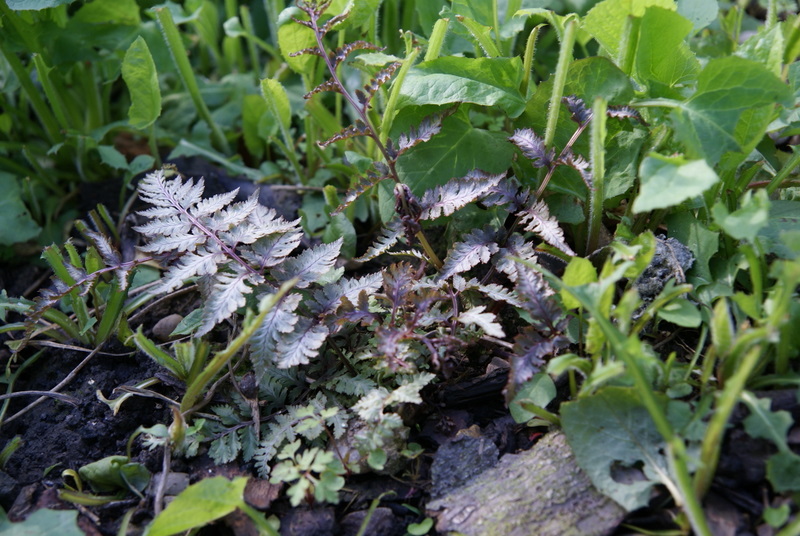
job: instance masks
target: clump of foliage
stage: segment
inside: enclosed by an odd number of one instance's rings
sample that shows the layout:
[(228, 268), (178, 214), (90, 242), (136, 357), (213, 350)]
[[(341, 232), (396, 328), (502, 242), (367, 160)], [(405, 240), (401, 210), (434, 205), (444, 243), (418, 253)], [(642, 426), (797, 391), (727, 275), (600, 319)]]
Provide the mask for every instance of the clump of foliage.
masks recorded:
[[(655, 486), (664, 485), (682, 512), (675, 519), (681, 530), (710, 534), (702, 502), (714, 478), (730, 416), (740, 401), (752, 412), (743, 425), (749, 435), (773, 441), (778, 452), (767, 460), (767, 477), (776, 496), (800, 490), (794, 468), (799, 460), (786, 438), (792, 419), (754, 392), (796, 382), (799, 263), (796, 173), (800, 153), (781, 153), (770, 139), (797, 132), (798, 14), (779, 21), (776, 2), (770, 2), (764, 27), (741, 43), (742, 10), (705, 0), (696, 3), (599, 1), (577, 14), (530, 7), (506, 12), (459, 1), (419, 6), (418, 34), (378, 33), (370, 4), (306, 0), (284, 11), (264, 48), (290, 68), (269, 70), (256, 93), (242, 98), (243, 143), (253, 155), (284, 155), (277, 169), (237, 167), (256, 179), (271, 173), (308, 188), (298, 220), (290, 221), (258, 203), (257, 193), (237, 203), (235, 191), (204, 198), (204, 183), (154, 170), (138, 183), (138, 195), (151, 206), (139, 212), (143, 259), (123, 260), (113, 245), (113, 226), (103, 212), (79, 228), (89, 245), (83, 257), (72, 243), (44, 251), (55, 272), (55, 286), (32, 304), (3, 297), (2, 309), (28, 313), (28, 320), (3, 331), (26, 330), (16, 349), (48, 336), (100, 346), (116, 332), (124, 343), (135, 345), (188, 385), (170, 424), (145, 430), (147, 445), (190, 457), (204, 448), (216, 462), (253, 461), (261, 477), (287, 483), (291, 503), (338, 500), (346, 474), (370, 470), (394, 473), (401, 469), (409, 433), (406, 406), (422, 404), (437, 382), (448, 382), (486, 355), (501, 356), (511, 365), (504, 393), (513, 415), (521, 424), (560, 426), (593, 484), (629, 511), (647, 506)], [(190, 339), (161, 346), (127, 327), (127, 315), (144, 302), (127, 298), (129, 274), (154, 259), (165, 271), (146, 296), (166, 295), (190, 282), (197, 286), (201, 305), (177, 330)], [(204, 131), (204, 151), (215, 157), (227, 151), (237, 135), (220, 131), (196, 88), (170, 11), (156, 14)], [(674, 330), (689, 352), (666, 351), (663, 329)], [(302, 118), (286, 95), (302, 86), (306, 102)], [(197, 24), (210, 55), (221, 62), (225, 54)], [(564, 378), (569, 394), (553, 412), (557, 378)], [(341, 265), (360, 251), (358, 277), (349, 277)], [(136, 40), (127, 53), (150, 59), (148, 46)], [(137, 120), (142, 129), (153, 127), (161, 108)], [(239, 480), (232, 482), (231, 503), (243, 504)], [(622, 483), (612, 473), (621, 466), (637, 475)], [(364, 229), (376, 238), (368, 245), (356, 241)], [(540, 52), (549, 43), (558, 55)]]

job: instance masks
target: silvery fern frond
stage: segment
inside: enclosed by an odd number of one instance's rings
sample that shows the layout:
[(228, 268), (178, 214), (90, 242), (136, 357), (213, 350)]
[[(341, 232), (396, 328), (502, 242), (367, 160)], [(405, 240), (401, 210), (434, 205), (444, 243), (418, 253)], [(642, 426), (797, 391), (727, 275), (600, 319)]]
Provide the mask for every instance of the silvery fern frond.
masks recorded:
[(445, 260), (444, 264), (437, 277), (437, 282), (446, 279), (455, 274), (464, 272), (482, 263), (488, 263), (492, 255), (498, 252), (499, 246), (497, 242), (498, 232), (492, 228), (476, 229), (467, 235), (464, 240), (455, 244)]
[[(150, 220), (134, 228), (148, 240), (140, 249), (158, 256), (166, 268), (164, 276), (152, 293), (165, 293), (180, 287), (186, 280), (197, 277), (204, 304), (201, 323), (196, 334), (202, 335), (231, 316), (246, 303), (246, 299), (256, 288), (267, 283), (264, 271), (280, 264), (298, 247), (302, 236), (299, 220), (287, 221), (275, 211), (259, 204), (257, 192), (241, 202), (234, 201), (239, 190), (204, 198), (204, 180), (167, 178), (162, 169), (147, 175), (140, 183), (138, 189), (140, 198), (153, 206), (138, 213)], [(300, 269), (301, 282), (307, 287), (320, 271), (308, 269), (304, 273)], [(285, 280), (294, 277), (295, 265), (286, 266)], [(313, 253), (296, 256), (295, 264), (309, 256), (316, 258)], [(319, 264), (325, 272), (333, 260)]]
[(565, 241), (563, 232), (555, 218), (550, 215), (548, 205), (542, 200), (540, 200), (524, 210), (519, 212), (520, 224), (528, 231), (533, 232), (542, 238), (544, 241), (571, 256), (575, 256), (576, 254)]
[(449, 216), (459, 209), (491, 193), (505, 176), (505, 174), (489, 174), (480, 170), (472, 170), (464, 177), (452, 179), (445, 184), (426, 191), (420, 202), (423, 210), (420, 219), (430, 220), (443, 216)]

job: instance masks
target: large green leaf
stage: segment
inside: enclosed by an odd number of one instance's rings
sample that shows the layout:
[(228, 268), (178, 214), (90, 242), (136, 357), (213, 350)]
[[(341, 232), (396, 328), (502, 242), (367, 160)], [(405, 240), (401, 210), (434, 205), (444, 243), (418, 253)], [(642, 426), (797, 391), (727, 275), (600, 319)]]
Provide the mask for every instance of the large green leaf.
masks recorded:
[(641, 188), (632, 208), (635, 213), (639, 213), (674, 206), (701, 194), (720, 179), (704, 160), (688, 161), (680, 157), (667, 157), (653, 153), (642, 161), (640, 169)]
[(24, 242), (39, 235), (41, 228), (31, 217), (21, 198), (20, 189), (16, 178), (8, 173), (0, 173), (0, 190), (3, 194), (0, 198), (0, 245), (9, 245), (20, 242)]
[(711, 283), (713, 279), (711, 273), (709, 265), (710, 260), (717, 252), (719, 248), (719, 233), (711, 231), (689, 211), (674, 213), (666, 218), (666, 222), (670, 237), (674, 237), (689, 248), (695, 258), (695, 262), (690, 271), (690, 282), (696, 285), (702, 283)]
[(629, 511), (645, 506), (649, 503), (651, 489), (669, 476), (667, 461), (662, 453), (665, 443), (634, 388), (605, 387), (592, 396), (565, 403), (561, 407), (561, 422), (569, 443), (581, 468), (587, 473), (596, 487)]
[(67, 5), (72, 3), (76, 0), (5, 0), (9, 8), (15, 11), (32, 10), (40, 10), (55, 7), (62, 5)]
[(684, 39), (692, 30), (692, 23), (674, 11), (658, 7), (649, 7), (642, 18), (636, 55), (636, 74), (642, 79), (671, 87), (689, 82), (695, 79), (699, 70), (699, 64)]
[(693, 23), (693, 32), (696, 32), (709, 25), (717, 19), (719, 8), (718, 0), (677, 0), (677, 12)]
[(523, 75), (521, 58), (485, 58), (443, 57), (418, 64), (409, 71), (401, 88), (399, 106), (435, 104), (440, 105), (466, 102), (500, 108), (512, 118), (521, 114), (525, 106), (525, 101), (519, 90)]
[(583, 22), (583, 29), (591, 35), (608, 51), (615, 57), (618, 53), (623, 34), (626, 21), (630, 16), (637, 17), (643, 17), (646, 7), (655, 6), (675, 10), (674, 0), (605, 0), (597, 5), (588, 12)]
[(128, 112), (129, 120), (132, 127), (139, 129), (147, 128), (154, 123), (161, 113), (161, 94), (155, 64), (147, 44), (140, 35), (131, 45), (126, 52), (121, 68), (123, 77), (131, 96), (131, 105)]
[(711, 166), (715, 165), (726, 151), (746, 152), (763, 137), (775, 103), (790, 104), (792, 96), (788, 86), (761, 64), (742, 58), (731, 56), (710, 61), (700, 74), (696, 93), (685, 102), (675, 101), (676, 108), (671, 115), (674, 121), (676, 134), (684, 143), (689, 154), (704, 157)]
[(295, 7), (289, 7), (282, 11), (279, 17), (278, 42), (280, 50), (287, 64), (296, 72), (302, 74), (310, 74), (313, 69), (316, 56), (307, 54), (292, 56), (295, 52), (317, 45), (313, 30), (303, 25), (297, 23), (291, 18), (307, 19), (304, 13)]
[(766, 252), (774, 254), (787, 259), (794, 259), (800, 256), (800, 247), (797, 247), (797, 240), (800, 233), (800, 201), (779, 201), (770, 202), (769, 217), (767, 225), (760, 233), (758, 237)]
[(193, 528), (200, 527), (231, 513), (243, 502), (243, 493), (248, 479), (243, 477), (232, 480), (219, 476), (205, 479), (188, 487), (182, 492), (158, 515), (150, 526), (146, 534), (150, 536), (170, 536)]
[(466, 111), (461, 110), (445, 120), (441, 132), (428, 141), (413, 148), (398, 159), (397, 168), (401, 181), (409, 185), (416, 194), (420, 194), (426, 190), (445, 183), (452, 178), (465, 176), (472, 169), (480, 169), (489, 173), (501, 173), (510, 166), (514, 150), (513, 145), (507, 141), (505, 134), (491, 132), (473, 127)]
[(81, 536), (85, 533), (77, 525), (77, 518), (78, 512), (74, 510), (62, 510), (40, 509), (29, 516), (23, 523), (11, 523), (4, 514), (0, 516), (0, 533), (4, 536)]

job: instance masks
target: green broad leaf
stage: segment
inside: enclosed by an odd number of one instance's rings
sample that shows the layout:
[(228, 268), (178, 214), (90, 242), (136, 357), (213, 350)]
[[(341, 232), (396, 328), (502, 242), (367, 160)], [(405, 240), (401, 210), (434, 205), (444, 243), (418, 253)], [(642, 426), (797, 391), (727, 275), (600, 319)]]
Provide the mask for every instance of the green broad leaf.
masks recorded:
[(175, 498), (154, 520), (146, 532), (147, 536), (168, 536), (205, 525), (232, 513), (239, 505), (243, 504), (243, 494), (247, 481), (247, 477), (239, 477), (232, 480), (220, 476), (205, 479), (188, 487)]
[(97, 1), (84, 4), (74, 15), (73, 20), (85, 23), (106, 25), (111, 24), (133, 26), (138, 26), (141, 22), (140, 11), (138, 6), (136, 0), (116, 0), (112, 1)]
[(317, 45), (313, 30), (293, 21), (292, 17), (300, 19), (308, 18), (302, 11), (295, 7), (290, 7), (283, 10), (279, 16), (278, 43), (281, 53), (290, 68), (299, 74), (312, 74), (317, 56), (306, 54), (292, 57), (291, 54), (300, 50)]
[(20, 188), (16, 178), (12, 175), (4, 172), (0, 172), (0, 191), (4, 192), (0, 198), (0, 245), (9, 245), (23, 242), (37, 237), (42, 231), (41, 227), (34, 221), (22, 200)]
[(9, 8), (14, 11), (39, 10), (72, 4), (76, 0), (5, 0)]
[(752, 36), (736, 49), (735, 55), (758, 62), (772, 72), (775, 76), (780, 77), (782, 68), (785, 43), (781, 27), (777, 25), (769, 31), (762, 31)]
[(145, 40), (140, 35), (130, 46), (126, 53), (121, 67), (122, 75), (131, 96), (131, 105), (128, 111), (128, 117), (131, 126), (138, 129), (145, 129), (154, 123), (161, 113), (161, 95), (155, 63)]
[(381, 448), (376, 448), (378, 449), (371, 450), (368, 456), (367, 462), (369, 466), (377, 471), (383, 470), (385, 465), (387, 461), (387, 454), (385, 450)]
[(634, 98), (634, 91), (629, 77), (612, 62), (608, 59), (603, 57), (591, 57), (578, 60), (572, 63), (569, 68), (565, 90), (565, 94), (574, 94), (581, 98), (589, 105), (599, 96), (605, 98), (609, 104), (627, 104)]
[(667, 157), (652, 152), (641, 164), (639, 173), (641, 182), (640, 192), (634, 202), (632, 209), (635, 214), (674, 206), (700, 195), (717, 182), (719, 178), (712, 168), (703, 160), (689, 161), (681, 157)]
[(341, 253), (345, 258), (355, 258), (357, 237), (356, 231), (350, 219), (344, 214), (337, 214), (331, 218), (325, 229), (322, 239), (324, 243), (330, 243), (342, 238)]
[(766, 252), (787, 259), (795, 259), (800, 257), (800, 241), (798, 235), (800, 228), (800, 202), (796, 201), (771, 201), (767, 226), (762, 229), (758, 236), (760, 242)]
[(656, 6), (668, 9), (675, 9), (674, 0), (629, 0), (625, 1), (615, 0), (606, 0), (597, 4), (588, 12), (583, 21), (582, 29), (594, 37), (613, 57), (618, 54), (624, 30), (625, 22), (630, 16), (637, 17), (643, 17), (647, 7)]
[(752, 244), (761, 230), (768, 225), (770, 204), (767, 192), (759, 189), (754, 196), (751, 191), (746, 192), (740, 203), (740, 208), (730, 213), (723, 203), (718, 201), (712, 208), (712, 213), (715, 223), (727, 234), (736, 240), (746, 240)]
[(262, 94), (272, 115), (279, 121), (281, 126), (285, 129), (290, 128), (291, 118), (291, 109), (287, 93), (281, 84), (277, 80), (271, 79), (262, 79), (261, 84)]
[(765, 521), (773, 528), (778, 529), (784, 525), (788, 520), (792, 509), (788, 503), (785, 503), (776, 508), (769, 507), (765, 508), (762, 515)]
[(789, 451), (776, 454), (769, 458), (766, 470), (767, 478), (772, 485), (775, 492), (779, 493), (800, 491), (800, 456), (792, 452)]
[(750, 411), (750, 415), (743, 421), (746, 433), (753, 438), (758, 438), (770, 440), (781, 450), (787, 450), (786, 437), (795, 420), (788, 411), (782, 410), (773, 412), (771, 408), (772, 400), (768, 398), (757, 398), (751, 393), (745, 393), (743, 399)]
[(129, 462), (129, 458), (126, 456), (109, 456), (86, 465), (80, 468), (78, 472), (83, 480), (88, 481), (92, 488), (96, 492), (111, 492), (127, 488), (126, 483), (122, 476), (121, 468)]
[(710, 60), (699, 75), (697, 91), (691, 98), (684, 102), (675, 101), (676, 108), (670, 115), (674, 122), (676, 135), (685, 145), (688, 153), (705, 158), (711, 166), (715, 165), (727, 151), (750, 152), (751, 146), (760, 141), (771, 118), (772, 111), (776, 103), (790, 105), (792, 96), (789, 87), (761, 64), (742, 58), (732, 56)]
[(415, 523), (409, 524), (406, 528), (407, 533), (413, 536), (425, 536), (433, 528), (434, 522), (432, 518), (426, 518), (419, 523)]
[(636, 55), (636, 72), (641, 79), (654, 82), (671, 88), (695, 80), (700, 69), (699, 63), (684, 40), (692, 32), (692, 23), (673, 10), (659, 7), (649, 7), (642, 18)]
[(525, 100), (519, 90), (523, 75), (521, 58), (471, 58), (450, 56), (439, 58), (421, 63), (409, 70), (400, 91), (399, 107), (430, 104), (441, 105), (466, 102), (499, 108), (511, 117), (518, 117), (525, 108)]
[[(573, 257), (570, 261), (565, 270), (562, 279), (563, 283), (567, 286), (574, 287), (596, 282), (597, 280), (597, 270), (589, 259), (578, 257)], [(564, 308), (568, 310), (579, 308), (581, 303), (567, 291), (563, 290), (559, 292)]]
[[(244, 143), (248, 151), (254, 156), (258, 158), (262, 158), (265, 150), (265, 137), (262, 136), (260, 127), (262, 120), (268, 113), (267, 105), (264, 98), (258, 95), (245, 95), (242, 100), (242, 130)], [(267, 139), (277, 133), (277, 123), (274, 121), (266, 121), (264, 126), (270, 126), (274, 127), (271, 132), (267, 129), (268, 134)]]
[(0, 533), (4, 536), (82, 536), (86, 533), (78, 527), (77, 522), (78, 510), (62, 510), (40, 509), (29, 516), (24, 522), (11, 523), (4, 514), (0, 520)]
[(117, 170), (127, 170), (129, 165), (124, 155), (117, 150), (114, 146), (106, 145), (98, 145), (97, 148), (98, 152), (103, 163)]
[(718, 0), (677, 0), (677, 11), (693, 24), (693, 33), (696, 33), (716, 20), (718, 16), (719, 10)]
[[(629, 511), (648, 505), (652, 488), (663, 481), (669, 474), (667, 461), (662, 453), (666, 445), (635, 389), (624, 387), (605, 387), (593, 395), (562, 404), (561, 409), (561, 424), (580, 466), (589, 476), (596, 487)], [(667, 399), (659, 395), (659, 401), (666, 405)]]
[(547, 373), (537, 373), (520, 388), (509, 405), (509, 410), (512, 417), (517, 423), (525, 423), (537, 417), (537, 415), (525, 409), (521, 404), (526, 403), (532, 404), (541, 408), (545, 408), (556, 397), (556, 388), (554, 382)]
[[(371, 17), (376, 16), (376, 18), (383, 0), (348, 0), (347, 4), (341, 12), (349, 12), (348, 17), (342, 22), (334, 27), (337, 30), (342, 30), (348, 28), (359, 28), (369, 21)], [(330, 12), (335, 14), (335, 10)]]
[(696, 305), (689, 301), (684, 299), (679, 299), (671, 302), (660, 309), (657, 314), (658, 318), (682, 327), (694, 328), (699, 327), (702, 322), (702, 316)]
[[(509, 168), (514, 152), (514, 146), (507, 141), (507, 135), (473, 127), (466, 110), (461, 110), (444, 120), (441, 132), (428, 141), (413, 148), (398, 158), (397, 168), (401, 181), (409, 185), (417, 195), (421, 195), (424, 191), (443, 184), (452, 178), (463, 177), (471, 170), (480, 169), (489, 173), (501, 173)], [(390, 195), (392, 211), (395, 197)]]

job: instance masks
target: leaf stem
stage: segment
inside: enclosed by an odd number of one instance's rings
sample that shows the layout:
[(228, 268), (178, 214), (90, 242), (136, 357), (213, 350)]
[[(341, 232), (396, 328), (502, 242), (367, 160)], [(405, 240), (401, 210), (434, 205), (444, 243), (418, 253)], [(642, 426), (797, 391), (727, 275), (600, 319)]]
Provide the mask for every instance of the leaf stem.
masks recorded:
[(605, 192), (604, 184), (605, 180), (605, 142), (607, 133), (606, 124), (607, 102), (601, 97), (597, 97), (594, 102), (591, 123), (590, 139), (591, 147), (591, 157), (593, 181), (589, 207), (589, 226), (586, 253), (591, 254), (597, 249), (602, 221)]
[(567, 73), (572, 60), (572, 54), (577, 32), (577, 21), (571, 17), (565, 26), (556, 69), (554, 76), (553, 86), (548, 113), (544, 141), (546, 147), (551, 147), (555, 137), (555, 133), (558, 121)]
[(195, 77), (179, 32), (168, 8), (157, 8), (156, 12), (164, 37), (183, 85), (187, 90), (201, 119), (206, 122), (210, 129), (212, 142), (217, 149), (227, 154), (231, 153), (230, 148), (222, 131), (213, 119), (210, 112), (201, 95), (197, 81)]

